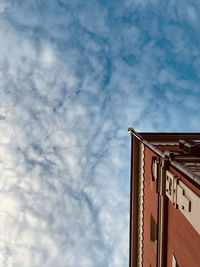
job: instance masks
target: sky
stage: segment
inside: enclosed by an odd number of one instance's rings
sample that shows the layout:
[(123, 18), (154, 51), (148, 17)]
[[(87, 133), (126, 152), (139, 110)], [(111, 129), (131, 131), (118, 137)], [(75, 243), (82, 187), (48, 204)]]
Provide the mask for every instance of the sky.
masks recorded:
[(127, 267), (129, 256), (129, 196), (130, 138), (127, 132), (128, 127), (132, 126), (137, 131), (176, 131), (198, 132), (200, 119), (200, 20), (200, 2), (196, 0), (126, 0), (122, 1), (112, 0), (47, 0), (0, 0), (0, 267)]

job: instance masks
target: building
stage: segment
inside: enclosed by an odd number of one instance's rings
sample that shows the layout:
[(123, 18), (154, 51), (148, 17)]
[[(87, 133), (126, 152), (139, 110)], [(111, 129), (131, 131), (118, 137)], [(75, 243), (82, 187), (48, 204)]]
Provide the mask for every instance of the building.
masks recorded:
[(200, 133), (139, 133), (130, 128), (128, 129), (131, 136), (131, 184), (130, 188), (131, 192), (130, 211), (130, 254), (129, 267), (200, 267)]

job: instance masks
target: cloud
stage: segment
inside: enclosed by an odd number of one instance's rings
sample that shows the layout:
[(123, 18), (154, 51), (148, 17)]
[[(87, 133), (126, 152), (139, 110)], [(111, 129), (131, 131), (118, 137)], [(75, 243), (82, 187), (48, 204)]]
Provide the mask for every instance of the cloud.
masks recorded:
[[(137, 1), (126, 1), (122, 3), (98, 1), (83, 3), (76, 1), (39, 1), (29, 1), (22, 4), (16, 0), (0, 4), (0, 38), (1, 42), (0, 69), (1, 84), (0, 93), (0, 233), (0, 266), (72, 266), (97, 267), (128, 266), (129, 190), (129, 166), (130, 148), (127, 128), (132, 125), (138, 130), (155, 131), (167, 131), (198, 130), (199, 66), (199, 40), (194, 23), (198, 11), (191, 3), (189, 13), (183, 21), (181, 15), (187, 10), (177, 11), (178, 3), (174, 4), (169, 1), (169, 7), (156, 1), (149, 3)], [(184, 21), (195, 31), (192, 39)]]

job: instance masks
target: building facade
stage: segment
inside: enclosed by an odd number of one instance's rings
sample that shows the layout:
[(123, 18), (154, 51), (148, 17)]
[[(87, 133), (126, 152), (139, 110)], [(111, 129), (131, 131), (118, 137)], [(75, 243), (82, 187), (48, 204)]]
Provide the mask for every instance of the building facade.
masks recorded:
[(130, 128), (128, 129), (131, 136), (131, 158), (130, 213), (130, 248), (129, 267), (200, 267), (200, 133), (139, 133)]

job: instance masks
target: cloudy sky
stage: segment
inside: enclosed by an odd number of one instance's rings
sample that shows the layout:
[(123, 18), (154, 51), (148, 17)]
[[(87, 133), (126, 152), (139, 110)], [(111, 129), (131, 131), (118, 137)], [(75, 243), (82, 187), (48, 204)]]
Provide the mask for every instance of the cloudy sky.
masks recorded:
[(0, 267), (128, 267), (129, 189), (130, 138), (127, 133), (127, 127), (132, 126), (138, 131), (199, 131), (200, 113), (200, 2), (196, 0), (122, 0), (84, 0), (0, 0)]

